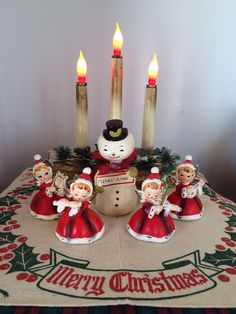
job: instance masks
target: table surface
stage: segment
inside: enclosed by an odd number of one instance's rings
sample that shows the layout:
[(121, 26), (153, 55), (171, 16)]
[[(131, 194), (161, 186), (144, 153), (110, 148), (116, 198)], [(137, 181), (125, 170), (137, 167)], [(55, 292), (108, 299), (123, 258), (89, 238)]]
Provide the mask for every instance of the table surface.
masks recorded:
[[(213, 314), (214, 308), (232, 308), (236, 306), (235, 292), (236, 256), (235, 252), (236, 242), (236, 205), (218, 194), (208, 187), (204, 189), (203, 201), (205, 209), (203, 218), (194, 222), (176, 222), (176, 232), (173, 238), (165, 244), (148, 243), (134, 239), (127, 233), (126, 226), (130, 216), (116, 217), (101, 216), (105, 223), (106, 231), (102, 239), (89, 245), (69, 245), (61, 243), (54, 235), (56, 221), (45, 222), (33, 218), (29, 212), (30, 201), (37, 191), (32, 175), (31, 169), (26, 169), (0, 196), (0, 305), (29, 305), (27, 312), (31, 313), (34, 309), (41, 313), (39, 306), (51, 306), (43, 309), (57, 313), (63, 310), (55, 306), (66, 307), (68, 313), (78, 313), (81, 306), (81, 313), (93, 313), (94, 306), (98, 306), (107, 313), (126, 313), (128, 308), (131, 311), (151, 310), (156, 313), (188, 313), (188, 308), (210, 308), (201, 313)], [(7, 306), (7, 310), (14, 312), (17, 308)]]

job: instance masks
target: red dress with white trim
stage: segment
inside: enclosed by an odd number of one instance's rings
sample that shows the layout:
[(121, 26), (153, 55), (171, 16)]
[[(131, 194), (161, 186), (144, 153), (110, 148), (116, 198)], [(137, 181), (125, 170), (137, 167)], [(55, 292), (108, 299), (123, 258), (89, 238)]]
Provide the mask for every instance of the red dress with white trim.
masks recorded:
[(53, 201), (58, 200), (62, 197), (59, 196), (54, 194), (53, 195), (52, 197), (48, 197), (46, 193), (46, 189), (52, 186), (54, 182), (50, 182), (48, 183), (44, 183), (40, 184), (39, 189), (39, 190), (33, 198), (30, 205), (31, 210), (31, 214), (36, 218), (40, 218), (46, 220), (50, 220), (58, 218), (61, 215), (57, 213), (57, 207), (53, 205)]
[(183, 198), (182, 195), (182, 189), (193, 185), (191, 184), (185, 185), (181, 183), (176, 186), (176, 190), (171, 194), (167, 197), (169, 202), (182, 208), (181, 212), (172, 211), (170, 214), (173, 218), (183, 220), (195, 220), (201, 218), (203, 209), (203, 205), (200, 199), (197, 195), (192, 198), (187, 198), (189, 197)]
[(128, 230), (131, 235), (138, 239), (147, 241), (156, 242), (165, 242), (170, 239), (173, 234), (175, 230), (175, 225), (172, 218), (168, 214), (167, 218), (164, 214), (165, 212), (164, 208), (157, 216), (156, 214), (150, 219), (148, 216), (153, 205), (148, 202), (144, 202), (142, 207), (135, 212), (131, 217), (128, 223)]
[(94, 241), (99, 239), (103, 234), (104, 230), (104, 224), (98, 214), (94, 211), (88, 207), (89, 203), (88, 201), (83, 201), (81, 207), (77, 207), (77, 212), (72, 216), (69, 214), (71, 210), (71, 207), (66, 207), (63, 213), (58, 222), (56, 229), (56, 236), (63, 242), (67, 242), (73, 244), (83, 244), (90, 243)]

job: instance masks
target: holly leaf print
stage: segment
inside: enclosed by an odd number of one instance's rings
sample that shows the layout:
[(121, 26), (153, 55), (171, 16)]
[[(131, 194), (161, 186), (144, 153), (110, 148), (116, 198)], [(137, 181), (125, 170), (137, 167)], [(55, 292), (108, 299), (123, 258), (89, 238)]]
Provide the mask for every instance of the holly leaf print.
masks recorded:
[(227, 251), (220, 251), (216, 250), (214, 254), (205, 253), (203, 260), (204, 261), (215, 266), (225, 265), (233, 267), (236, 266), (236, 253), (229, 249), (225, 250)]
[(0, 246), (3, 245), (13, 243), (18, 236), (19, 235), (14, 235), (10, 232), (4, 233), (0, 232)]
[(0, 199), (0, 206), (4, 206), (8, 207), (13, 205), (20, 204), (16, 199), (12, 197), (7, 195), (8, 196), (2, 197)]
[(28, 187), (23, 187), (19, 189), (14, 189), (13, 191), (14, 193), (23, 195), (28, 193), (35, 192), (33, 191), (38, 190), (38, 187), (35, 185)]
[(226, 232), (231, 238), (231, 240), (236, 242), (236, 232)]
[(0, 213), (0, 225), (5, 225), (8, 220), (10, 220), (13, 215), (15, 215), (17, 214), (13, 211), (4, 211)]
[(219, 201), (218, 204), (221, 205), (222, 205), (233, 210), (234, 211), (236, 211), (236, 206), (232, 204), (227, 202)]
[(216, 197), (217, 195), (217, 193), (210, 188), (211, 187), (206, 186), (202, 188), (204, 189), (203, 190), (204, 194), (210, 197)]
[(236, 227), (236, 215), (231, 215), (233, 216), (229, 217), (229, 220), (227, 222), (230, 227)]
[(20, 271), (27, 271), (32, 267), (36, 265), (42, 263), (37, 260), (37, 256), (40, 254), (34, 254), (33, 251), (34, 247), (31, 247), (24, 243), (22, 243), (19, 247), (12, 251), (15, 255), (15, 256), (11, 261), (10, 259), (11, 267), (8, 272), (9, 273)]

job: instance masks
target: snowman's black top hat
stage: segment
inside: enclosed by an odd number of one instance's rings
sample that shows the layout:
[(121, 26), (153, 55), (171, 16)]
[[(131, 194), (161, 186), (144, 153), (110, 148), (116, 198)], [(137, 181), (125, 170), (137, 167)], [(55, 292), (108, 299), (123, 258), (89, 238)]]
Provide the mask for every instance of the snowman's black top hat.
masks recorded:
[(128, 130), (127, 128), (123, 128), (123, 121), (118, 119), (107, 120), (106, 125), (107, 129), (104, 130), (103, 133), (104, 138), (109, 141), (118, 141), (122, 140), (126, 138), (128, 134)]

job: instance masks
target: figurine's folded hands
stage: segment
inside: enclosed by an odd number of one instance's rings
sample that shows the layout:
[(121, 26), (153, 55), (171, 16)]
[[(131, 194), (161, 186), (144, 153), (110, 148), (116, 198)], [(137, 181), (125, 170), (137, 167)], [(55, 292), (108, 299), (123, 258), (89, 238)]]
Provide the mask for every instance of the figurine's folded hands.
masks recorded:
[(79, 211), (79, 207), (74, 207), (76, 208), (71, 208), (69, 212), (69, 216), (71, 217), (76, 215)]
[(46, 195), (50, 198), (54, 197), (53, 196), (53, 194), (56, 190), (57, 189), (53, 186), (49, 187), (47, 187), (46, 190)]
[(57, 212), (60, 213), (64, 211), (65, 207), (67, 207), (69, 202), (67, 199), (64, 198), (57, 201), (53, 201), (53, 205), (56, 206), (57, 206)]

